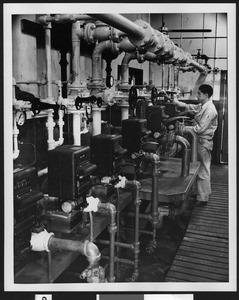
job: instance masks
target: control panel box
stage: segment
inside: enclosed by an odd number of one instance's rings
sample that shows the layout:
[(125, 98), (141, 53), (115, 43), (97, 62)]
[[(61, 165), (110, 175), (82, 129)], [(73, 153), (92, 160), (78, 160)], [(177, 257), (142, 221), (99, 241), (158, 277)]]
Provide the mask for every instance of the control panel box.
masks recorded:
[(116, 175), (120, 169), (122, 157), (127, 153), (126, 149), (122, 148), (122, 135), (103, 134), (99, 134), (91, 137), (90, 144), (91, 162), (97, 165), (96, 174), (102, 176), (109, 176)]
[(48, 190), (49, 196), (58, 197), (61, 199), (65, 199), (70, 200), (79, 199), (90, 187), (90, 176), (96, 168), (95, 164), (90, 163), (90, 150), (88, 146), (62, 145), (52, 150), (48, 151)]
[(132, 118), (133, 119), (128, 119), (122, 120), (122, 146), (127, 149), (130, 154), (134, 152), (137, 152), (141, 150), (144, 143), (144, 139), (147, 135), (148, 134), (147, 127), (147, 121), (146, 119), (142, 119)]

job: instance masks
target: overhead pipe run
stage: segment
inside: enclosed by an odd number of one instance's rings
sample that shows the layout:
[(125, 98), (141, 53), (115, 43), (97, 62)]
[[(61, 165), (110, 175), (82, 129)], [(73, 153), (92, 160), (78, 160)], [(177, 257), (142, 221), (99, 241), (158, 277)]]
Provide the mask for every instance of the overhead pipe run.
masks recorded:
[(143, 28), (132, 22), (128, 19), (124, 17), (119, 14), (89, 14), (89, 16), (90, 16), (97, 20), (100, 20), (108, 24), (109, 25), (121, 30), (126, 33), (129, 37), (132, 36), (137, 39), (143, 39), (145, 36), (145, 31)]
[(157, 55), (159, 64), (164, 61), (169, 63), (173, 63), (193, 66), (201, 72), (207, 72), (207, 67), (203, 66), (192, 59), (192, 57), (189, 53), (185, 52), (174, 44), (166, 35), (158, 31), (153, 29), (147, 22), (141, 20), (137, 20), (133, 22), (126, 18), (118, 14), (89, 14), (94, 18), (102, 21), (123, 31), (127, 34), (129, 39), (131, 43), (137, 47), (137, 50), (147, 51), (155, 53)]
[(51, 63), (51, 30), (52, 28), (50, 23), (45, 26), (45, 42), (46, 60), (47, 78), (47, 97), (50, 99), (52, 99), (52, 80)]
[(57, 14), (53, 16), (48, 15), (40, 16), (38, 19), (39, 23), (43, 25), (47, 25), (47, 24), (52, 22), (59, 23), (74, 22), (82, 20), (92, 20), (92, 17), (88, 16), (89, 15), (79, 14)]

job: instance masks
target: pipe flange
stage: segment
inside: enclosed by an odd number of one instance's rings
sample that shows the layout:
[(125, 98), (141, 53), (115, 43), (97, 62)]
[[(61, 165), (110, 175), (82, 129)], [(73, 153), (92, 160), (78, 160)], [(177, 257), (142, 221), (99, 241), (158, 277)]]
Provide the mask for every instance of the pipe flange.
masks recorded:
[(147, 51), (155, 53), (155, 54), (163, 49), (165, 42), (164, 36), (161, 32), (157, 31), (153, 31), (155, 32), (154, 41), (147, 49)]
[(87, 43), (94, 43), (95, 41), (93, 34), (93, 31), (96, 27), (94, 23), (87, 23), (86, 25), (85, 23), (84, 32), (84, 38)]
[(151, 45), (155, 34), (153, 28), (146, 22), (142, 20), (136, 20), (134, 23), (140, 27), (141, 27), (144, 34), (143, 38), (136, 38), (132, 36), (129, 36), (129, 39), (131, 43), (138, 47), (142, 47), (146, 48)]

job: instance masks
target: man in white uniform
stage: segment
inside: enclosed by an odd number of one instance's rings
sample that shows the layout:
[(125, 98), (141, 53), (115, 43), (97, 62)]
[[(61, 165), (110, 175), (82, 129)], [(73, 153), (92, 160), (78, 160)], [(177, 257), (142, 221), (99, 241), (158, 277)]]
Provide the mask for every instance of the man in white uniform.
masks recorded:
[(195, 113), (193, 126), (191, 128), (197, 133), (198, 141), (198, 160), (200, 164), (197, 181), (197, 205), (200, 206), (206, 205), (209, 199), (211, 192), (210, 176), (211, 156), (211, 152), (213, 148), (213, 139), (214, 133), (217, 128), (217, 120), (218, 114), (214, 105), (210, 97), (213, 95), (213, 89), (210, 85), (204, 84), (199, 87), (197, 95), (199, 102), (200, 103), (196, 105), (192, 104), (188, 104), (178, 101), (176, 96), (173, 101), (177, 106), (182, 107)]

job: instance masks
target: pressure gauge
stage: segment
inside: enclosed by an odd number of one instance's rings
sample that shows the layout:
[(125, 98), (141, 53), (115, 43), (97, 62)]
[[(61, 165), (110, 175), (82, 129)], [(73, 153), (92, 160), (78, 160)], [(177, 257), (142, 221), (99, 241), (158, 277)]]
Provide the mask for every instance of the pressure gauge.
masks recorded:
[(64, 202), (61, 207), (63, 212), (68, 213), (72, 212), (73, 208), (72, 203), (68, 202)]
[(17, 111), (16, 114), (16, 121), (17, 125), (22, 126), (23, 126), (26, 120), (26, 112), (24, 111)]
[(160, 134), (159, 132), (155, 132), (154, 134), (154, 138), (157, 138), (155, 139), (159, 138)]

